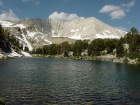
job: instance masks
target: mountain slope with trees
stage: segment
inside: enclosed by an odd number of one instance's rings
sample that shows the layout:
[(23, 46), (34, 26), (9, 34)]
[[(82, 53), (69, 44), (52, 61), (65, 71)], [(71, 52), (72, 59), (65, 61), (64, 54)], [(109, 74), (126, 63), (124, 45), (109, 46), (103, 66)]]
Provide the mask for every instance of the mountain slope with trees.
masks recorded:
[(5, 36), (8, 36), (8, 33), (7, 35), (4, 29), (3, 29), (1, 25), (0, 26), (0, 48), (1, 52), (6, 52), (7, 53), (11, 52), (11, 46), (9, 42), (8, 41)]
[(127, 33), (110, 26), (99, 20), (93, 17), (69, 22), (63, 22), (50, 19), (44, 20), (38, 18), (36, 19), (15, 21), (0, 21), (0, 23), (5, 30), (7, 30), (7, 35), (10, 31), (10, 33), (12, 36), (10, 40), (16, 40), (11, 42), (13, 42), (13, 45), (16, 45), (22, 49), (25, 49), (25, 51), (32, 51), (34, 48), (41, 47), (44, 45), (55, 44), (60, 44), (60, 43), (68, 41), (68, 43), (73, 43), (77, 40), (87, 40), (87, 39), (91, 41), (98, 38), (102, 38), (102, 39), (106, 38), (110, 38), (114, 39), (115, 38), (119, 39), (122, 35), (122, 37)]
[(11, 57), (20, 57), (25, 55), (26, 56), (22, 50), (23, 50), (23, 46), (15, 36), (16, 35), (12, 35), (9, 31), (9, 30), (3, 28), (1, 24), (0, 27), (0, 59), (5, 59)]
[[(138, 30), (134, 27), (132, 27), (128, 33), (123, 37), (122, 37), (119, 39), (96, 39), (89, 43), (89, 40), (78, 40), (71, 44), (67, 43), (69, 42), (64, 42), (60, 44), (56, 44), (46, 45), (42, 47), (35, 49), (34, 49), (32, 53), (35, 54), (40, 54), (45, 56), (46, 55), (63, 55), (63, 57), (72, 57), (70, 56), (77, 57), (81, 57), (86, 56), (86, 58), (97, 58), (106, 55), (113, 55), (115, 60), (117, 58), (118, 60), (122, 58), (124, 62), (128, 61), (132, 59), (137, 59), (136, 62), (139, 61), (140, 63), (140, 35), (138, 34)], [(71, 53), (72, 51), (72, 55)]]

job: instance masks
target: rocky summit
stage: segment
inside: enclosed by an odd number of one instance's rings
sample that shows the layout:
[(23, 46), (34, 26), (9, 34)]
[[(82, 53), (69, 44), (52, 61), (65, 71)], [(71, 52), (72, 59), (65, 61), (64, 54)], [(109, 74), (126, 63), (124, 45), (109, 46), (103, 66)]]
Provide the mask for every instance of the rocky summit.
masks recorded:
[(84, 39), (93, 40), (97, 38), (116, 38), (118, 39), (126, 34), (127, 33), (123, 31), (110, 26), (97, 19), (93, 17), (89, 17), (91, 18), (77, 20), (69, 22), (65, 22), (53, 20), (51, 19), (43, 20), (39, 18), (28, 20), (22, 20), (14, 22), (8, 21), (0, 21), (0, 23), (2, 26), (4, 28), (9, 30), (11, 34), (15, 35), (15, 36), (23, 46), (23, 47), (27, 46), (31, 52), (34, 48), (41, 46), (50, 44), (55, 43), (60, 43), (66, 41), (67, 41), (70, 43), (74, 42), (74, 41), (79, 39), (84, 40)]
[(53, 37), (67, 37), (73, 39), (88, 39), (92, 40), (96, 38), (119, 38), (125, 34), (126, 34), (126, 32), (119, 30), (108, 25), (97, 19), (93, 17), (89, 17), (91, 18), (77, 20), (70, 22), (63, 22), (50, 19), (46, 20), (42, 20), (38, 18), (36, 19), (32, 19), (31, 21), (39, 27), (44, 34)]

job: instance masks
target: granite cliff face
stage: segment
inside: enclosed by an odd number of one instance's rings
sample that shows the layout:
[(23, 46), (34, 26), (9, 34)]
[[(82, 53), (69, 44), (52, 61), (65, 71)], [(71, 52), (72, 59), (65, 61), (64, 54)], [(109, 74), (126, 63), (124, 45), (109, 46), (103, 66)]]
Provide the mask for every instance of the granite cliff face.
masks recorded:
[(108, 25), (97, 19), (93, 17), (85, 19), (83, 19), (70, 22), (62, 22), (50, 19), (46, 20), (36, 19), (32, 19), (31, 21), (38, 26), (39, 26), (40, 30), (46, 35), (53, 37), (67, 37), (73, 39), (88, 39), (92, 40), (96, 38), (120, 38), (120, 37), (125, 35), (126, 33), (126, 32), (119, 30)]
[(65, 41), (67, 41), (70, 43), (71, 43), (78, 39), (82, 39), (82, 40), (86, 39), (93, 40), (96, 38), (118, 38), (122, 37), (127, 33), (125, 32), (112, 27), (93, 17), (90, 18), (84, 19), (72, 21), (73, 22), (63, 22), (50, 19), (44, 20), (38, 18), (29, 20), (22, 20), (14, 22), (6, 21), (0, 21), (0, 25), (1, 24), (3, 28), (8, 29), (13, 36), (14, 34), (16, 38), (23, 46), (24, 49), (26, 45), (28, 47), (31, 52), (33, 48), (37, 48), (37, 47), (54, 43), (61, 43)]
[(39, 27), (34, 24), (29, 20), (20, 20), (22, 21), (14, 22), (4, 21), (0, 21), (0, 23), (4, 29), (9, 31), (12, 34), (10, 35), (14, 35), (17, 40), (19, 40), (20, 44), (24, 45), (23, 46), (24, 49), (25, 47), (25, 46), (29, 48), (30, 51), (32, 51), (34, 47), (42, 46), (45, 45), (53, 43), (49, 41), (48, 42), (47, 38), (44, 38), (48, 36), (46, 36), (42, 33), (40, 31)]

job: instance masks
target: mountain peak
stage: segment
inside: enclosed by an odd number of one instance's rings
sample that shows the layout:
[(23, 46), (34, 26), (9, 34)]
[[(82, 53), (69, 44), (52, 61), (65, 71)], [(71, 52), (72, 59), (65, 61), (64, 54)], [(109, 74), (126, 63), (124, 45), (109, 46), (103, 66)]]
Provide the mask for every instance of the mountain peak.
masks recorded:
[(42, 32), (47, 35), (53, 37), (66, 37), (75, 39), (88, 39), (92, 40), (96, 38), (118, 38), (123, 37), (126, 33), (126, 32), (119, 30), (99, 20), (94, 17), (90, 17), (85, 19), (76, 20), (69, 22), (64, 22), (51, 19), (50, 18), (45, 21), (46, 20), (40, 20), (38, 21), (32, 20), (34, 24), (39, 25), (37, 26), (41, 27), (39, 28), (44, 30)]
[(56, 43), (60, 43), (64, 41), (68, 41), (72, 42), (75, 40), (82, 40), (86, 39), (93, 40), (97, 38), (116, 38), (118, 39), (126, 34), (126, 32), (122, 31), (112, 27), (105, 23), (99, 20), (94, 17), (89, 17), (89, 18), (71, 21), (72, 22), (64, 22), (51, 19), (43, 20), (39, 18), (37, 18), (29, 20), (22, 20), (14, 22), (6, 21), (0, 21), (0, 24), (7, 29), (9, 29), (10, 33), (14, 35), (23, 45), (24, 47), (26, 46), (28, 47), (30, 51), (35, 47), (42, 46), (47, 44)]

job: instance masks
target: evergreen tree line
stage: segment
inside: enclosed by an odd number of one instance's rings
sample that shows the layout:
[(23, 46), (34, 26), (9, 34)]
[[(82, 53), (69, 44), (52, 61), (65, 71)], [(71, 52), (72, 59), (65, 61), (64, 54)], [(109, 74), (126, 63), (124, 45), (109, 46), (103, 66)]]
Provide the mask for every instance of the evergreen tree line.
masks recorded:
[[(64, 56), (68, 56), (69, 51), (70, 52), (73, 52), (73, 56), (81, 56), (81, 52), (84, 52), (86, 49), (88, 53), (88, 56), (98, 56), (106, 54), (112, 54), (116, 53), (117, 58), (118, 57), (121, 57), (126, 56), (132, 58), (140, 58), (140, 35), (138, 34), (138, 30), (134, 27), (133, 27), (129, 30), (131, 31), (124, 36), (119, 39), (97, 39), (93, 40), (89, 45), (89, 40), (78, 40), (74, 42), (76, 43), (69, 44), (68, 42), (64, 42), (60, 44), (56, 44), (46, 45), (42, 47), (35, 49), (31, 52), (34, 54), (51, 55), (57, 55), (64, 54)], [(128, 44), (129, 46), (129, 48), (127, 49), (124, 48), (124, 44)]]
[(21, 49), (22, 50), (23, 49), (23, 45), (19, 43), (19, 40), (14, 36), (16, 35), (11, 35), (9, 31), (8, 30), (4, 30), (4, 33), (7, 40), (8, 41), (17, 49)]
[(65, 57), (69, 55), (67, 54), (71, 51), (72, 51), (74, 56), (80, 56), (82, 51), (88, 48), (88, 41), (86, 40), (81, 41), (83, 40), (77, 40), (75, 43), (69, 44), (67, 41), (60, 44), (57, 44), (45, 45), (42, 47), (36, 49), (35, 51), (35, 48), (32, 52), (33, 54), (37, 54), (50, 55), (57, 55), (64, 54)]
[(12, 44), (12, 46), (17, 52), (20, 48), (22, 50), (23, 49), (23, 45), (19, 43), (19, 40), (15, 38), (15, 36), (10, 34), (10, 32), (6, 29), (3, 28), (1, 24), (0, 27), (0, 38), (2, 39), (6, 39), (4, 40), (10, 43), (10, 47)]
[(7, 41), (5, 37), (4, 30), (0, 24), (0, 52), (1, 50), (7, 53), (11, 52), (10, 46), (11, 47), (9, 42)]
[(50, 55), (54, 55), (58, 54), (59, 55), (63, 53), (65, 56), (68, 56), (68, 52), (72, 51), (74, 56), (80, 56), (80, 55), (82, 51), (83, 50), (87, 49), (88, 45), (88, 41), (86, 40), (81, 41), (83, 40), (77, 40), (75, 43), (69, 44), (68, 41), (58, 44), (45, 45), (42, 47), (36, 49), (35, 51), (35, 48), (32, 52), (33, 54), (37, 54)]
[[(124, 36), (119, 39), (97, 39), (93, 40), (89, 45), (89, 40), (78, 40), (73, 43), (69, 44), (68, 42), (65, 42), (58, 44), (45, 45), (42, 47), (38, 47), (40, 48), (35, 49), (30, 53), (34, 54), (51, 55), (57, 55), (64, 54), (65, 57), (69, 56), (69, 52), (73, 52), (73, 56), (81, 56), (81, 52), (87, 51), (87, 56), (99, 56), (105, 54), (114, 54), (114, 49), (116, 49), (116, 55), (117, 57), (121, 57), (126, 56), (132, 58), (139, 58), (140, 61), (140, 35), (138, 34), (138, 30), (134, 27), (133, 27), (129, 30), (131, 31)], [(13, 35), (11, 35), (9, 31), (2, 28), (1, 24), (0, 27), (0, 39), (1, 41), (6, 40), (6, 41), (11, 43), (12, 47), (18, 51), (19, 49), (23, 50), (23, 46), (24, 45), (20, 44), (18, 39)], [(128, 44), (129, 45), (128, 49), (126, 49), (124, 48), (124, 44)], [(24, 50), (28, 52), (30, 52), (29, 51), (28, 47), (25, 47)], [(0, 46), (1, 48), (2, 46), (2, 45)]]
[[(127, 56), (133, 59), (134, 58), (139, 58), (140, 61), (140, 36), (137, 29), (134, 27), (133, 27), (129, 30), (131, 31), (124, 36), (126, 37), (121, 38), (119, 41), (118, 47), (117, 50), (118, 48), (118, 52), (122, 58), (122, 56)], [(124, 43), (125, 45), (125, 43), (129, 44), (129, 48), (128, 51), (125, 50), (123, 46)]]
[(114, 49), (116, 48), (116, 43), (119, 41), (116, 39), (97, 39), (93, 40), (89, 45), (89, 40), (76, 40), (75, 43), (69, 44), (68, 42), (64, 42), (60, 44), (58, 44), (44, 45), (43, 47), (39, 47), (39, 48), (33, 50), (32, 53), (35, 54), (50, 55), (55, 55), (59, 54), (58, 55), (62, 54), (67, 55), (68, 52), (73, 52), (73, 56), (81, 56), (81, 53), (85, 51), (85, 50), (87, 51), (87, 55), (90, 56), (99, 56), (103, 54), (102, 51), (106, 50), (107, 51), (106, 53), (112, 54)]

